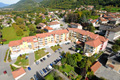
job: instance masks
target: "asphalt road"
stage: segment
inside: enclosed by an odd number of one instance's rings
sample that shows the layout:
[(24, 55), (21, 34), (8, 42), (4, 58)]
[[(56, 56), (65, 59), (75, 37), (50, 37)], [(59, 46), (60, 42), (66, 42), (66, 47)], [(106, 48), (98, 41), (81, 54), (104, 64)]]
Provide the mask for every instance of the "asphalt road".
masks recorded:
[[(8, 48), (8, 45), (2, 45), (4, 46), (0, 46), (0, 80), (14, 80), (13, 76), (12, 75), (11, 70), (9, 65), (11, 64), (9, 63), (5, 63), (4, 60), (5, 54)], [(4, 71), (6, 70), (7, 72), (8, 73), (4, 75), (3, 72)]]

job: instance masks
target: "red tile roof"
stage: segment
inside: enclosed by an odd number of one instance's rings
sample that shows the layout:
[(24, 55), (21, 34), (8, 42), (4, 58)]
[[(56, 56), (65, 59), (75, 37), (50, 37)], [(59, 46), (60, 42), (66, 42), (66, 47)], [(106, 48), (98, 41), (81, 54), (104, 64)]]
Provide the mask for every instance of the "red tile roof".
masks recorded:
[(49, 30), (53, 30), (54, 29), (48, 26), (46, 26), (45, 29)]
[(52, 21), (54, 22), (50, 22), (49, 25), (52, 25), (61, 24), (57, 21)]
[(28, 37), (23, 37), (22, 40), (24, 42), (34, 42), (33, 39), (38, 37), (34, 36), (30, 36)]
[(22, 44), (22, 40), (15, 40), (17, 41), (13, 41), (9, 42), (9, 47), (21, 45)]
[(24, 69), (23, 68), (23, 67), (20, 68), (12, 72), (13, 77), (16, 78), (25, 73), (26, 73)]
[(97, 61), (91, 68), (91, 70), (95, 73), (101, 66), (101, 65), (99, 61)]
[(87, 44), (93, 47), (96, 47), (100, 45), (101, 43), (102, 45), (102, 43), (99, 38), (98, 39), (92, 40), (85, 42), (85, 44)]

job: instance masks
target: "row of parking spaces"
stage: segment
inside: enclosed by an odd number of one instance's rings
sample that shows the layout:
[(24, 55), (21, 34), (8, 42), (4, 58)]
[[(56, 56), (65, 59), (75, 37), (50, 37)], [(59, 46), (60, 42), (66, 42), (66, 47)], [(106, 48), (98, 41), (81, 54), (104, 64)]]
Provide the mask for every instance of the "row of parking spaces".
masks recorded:
[(51, 53), (50, 53), (45, 56), (41, 58), (35, 62), (36, 64), (37, 65), (41, 63), (51, 56)]
[[(43, 68), (39, 71), (37, 72), (39, 72), (41, 77), (43, 78), (45, 76), (49, 73), (51, 73), (49, 72), (53, 70), (53, 65), (56, 65), (61, 61), (62, 57), (63, 56), (59, 56), (58, 58), (48, 65), (44, 68)], [(39, 76), (38, 78), (37, 74), (34, 74), (34, 79), (32, 76), (32, 79), (39, 80)]]

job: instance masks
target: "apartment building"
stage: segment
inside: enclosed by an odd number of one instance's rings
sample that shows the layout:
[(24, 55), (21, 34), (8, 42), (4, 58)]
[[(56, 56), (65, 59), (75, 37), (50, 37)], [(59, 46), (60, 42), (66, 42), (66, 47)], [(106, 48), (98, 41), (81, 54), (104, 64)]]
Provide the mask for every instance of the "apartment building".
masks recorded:
[(99, 52), (100, 51), (104, 51), (107, 45), (108, 41), (109, 40), (104, 37), (93, 33), (88, 31), (78, 29), (70, 28), (69, 31), (70, 40), (73, 42), (77, 42), (80, 41), (78, 42), (85, 44), (83, 45), (84, 53), (88, 56), (92, 56), (94, 54)]
[(75, 28), (67, 28), (69, 29), (59, 30), (58, 30), (46, 33), (38, 34), (35, 35), (37, 36), (23, 37), (22, 40), (12, 41), (9, 43), (9, 47), (11, 52), (11, 57), (12, 59), (16, 59), (20, 54), (31, 53), (32, 53), (37, 50), (39, 49), (53, 46), (57, 44), (61, 44), (65, 43), (69, 41), (74, 42), (80, 42), (84, 44), (83, 46), (84, 52), (87, 56), (91, 56), (95, 53), (97, 53), (101, 50), (102, 51), (106, 48), (108, 40), (109, 39), (107, 39), (103, 37), (88, 31), (83, 30)]

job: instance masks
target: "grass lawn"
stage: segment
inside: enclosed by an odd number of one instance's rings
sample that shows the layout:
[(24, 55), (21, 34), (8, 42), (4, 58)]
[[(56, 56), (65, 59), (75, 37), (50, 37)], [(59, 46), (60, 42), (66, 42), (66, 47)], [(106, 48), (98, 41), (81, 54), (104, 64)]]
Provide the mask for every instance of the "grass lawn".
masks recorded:
[(46, 49), (44, 48), (42, 49), (37, 50), (39, 51), (35, 51), (35, 60), (37, 60), (46, 55), (47, 53), (48, 55), (48, 51), (46, 54), (44, 50)]
[(65, 64), (66, 65), (60, 66), (59, 70), (63, 72), (70, 73), (68, 72), (74, 71), (74, 67), (73, 67), (69, 65)]
[(27, 54), (25, 54), (23, 55), (18, 57), (15, 63), (13, 63), (19, 66), (25, 67), (29, 65), (29, 59), (25, 59)]
[(10, 63), (12, 61), (11, 58), (10, 54), (11, 56), (11, 51), (9, 51), (8, 60)]
[(57, 49), (62, 48), (58, 45), (54, 45), (56, 46), (51, 46), (51, 49), (54, 51), (59, 50)]
[(18, 68), (15, 67), (10, 64), (10, 67), (12, 71), (14, 71), (18, 69)]
[(6, 61), (6, 59), (8, 54), (9, 48), (6, 52), (4, 59), (5, 63)]
[(24, 31), (24, 35), (22, 36), (18, 36), (17, 37), (16, 32), (13, 27), (5, 27), (5, 29), (4, 27), (2, 31), (3, 39), (6, 39), (7, 41), (3, 43), (6, 44), (7, 44), (11, 41), (16, 40), (20, 40), (21, 38), (29, 35), (29, 31)]
[(97, 15), (96, 16), (92, 16), (88, 19), (98, 19), (100, 17)]
[(54, 80), (54, 76), (50, 73), (45, 77), (45, 80)]

